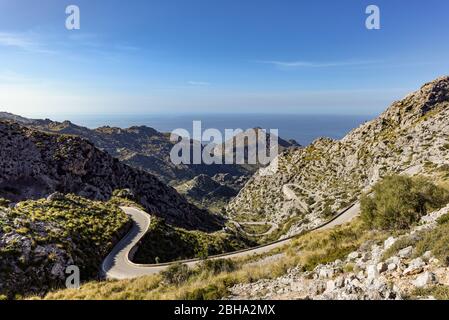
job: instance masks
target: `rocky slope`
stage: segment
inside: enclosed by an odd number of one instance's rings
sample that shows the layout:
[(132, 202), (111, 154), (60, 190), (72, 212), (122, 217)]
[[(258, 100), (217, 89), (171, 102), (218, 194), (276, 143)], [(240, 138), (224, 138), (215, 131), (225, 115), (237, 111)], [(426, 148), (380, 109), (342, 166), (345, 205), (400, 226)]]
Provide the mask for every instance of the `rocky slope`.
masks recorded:
[[(108, 126), (92, 129), (77, 125), (69, 121), (57, 122), (47, 119), (30, 119), (4, 112), (0, 112), (0, 118), (14, 121), (31, 128), (50, 133), (74, 135), (87, 139), (100, 149), (105, 151), (112, 156), (133, 167), (144, 170), (154, 175), (163, 182), (175, 187), (179, 186), (178, 190), (201, 206), (219, 210), (238, 192), (253, 173), (257, 170), (258, 166), (244, 165), (223, 165), (217, 164), (209, 165), (201, 164), (197, 165), (173, 164), (170, 158), (170, 152), (175, 144), (175, 142), (170, 141), (170, 134), (159, 132), (152, 128), (144, 126), (136, 126), (124, 129)], [(185, 187), (193, 184), (198, 186), (198, 176), (207, 176), (217, 183), (222, 184), (224, 190), (230, 188), (236, 192), (226, 192), (215, 195), (210, 193), (202, 194)], [(298, 146), (295, 141), (286, 141), (279, 138), (280, 150)], [(197, 143), (192, 140), (191, 145)], [(245, 150), (249, 149), (245, 145)], [(226, 181), (222, 180), (224, 176)]]
[(22, 126), (16, 123), (0, 121), (0, 197), (14, 201), (43, 198), (56, 191), (64, 193), (73, 193), (89, 199), (106, 200), (110, 198), (114, 190), (121, 189), (130, 189), (137, 199), (146, 209), (150, 213), (164, 218), (168, 223), (190, 229), (214, 230), (220, 228), (221, 222), (217, 217), (189, 203), (172, 188), (165, 185), (154, 176), (149, 173), (132, 168), (98, 149), (88, 141), (75, 136), (50, 134)]
[(202, 174), (176, 187), (177, 191), (185, 196), (189, 201), (202, 207), (206, 207), (211, 211), (219, 212), (221, 208), (225, 207), (228, 200), (237, 195), (239, 190), (236, 186), (238, 182), (236, 180), (234, 176), (232, 186), (227, 186), (224, 181), (220, 180), (221, 176), (216, 176), (212, 177)]
[(73, 265), (77, 266), (80, 271), (80, 279), (84, 281), (98, 278), (101, 262), (115, 243), (121, 239), (129, 229), (130, 221), (124, 212), (112, 204), (88, 200), (83, 198), (72, 195), (53, 194), (49, 199), (43, 199), (36, 201), (28, 201), (20, 203), (13, 208), (0, 207), (0, 297), (4, 295), (11, 298), (18, 294), (43, 294), (50, 289), (64, 286), (66, 278), (66, 267)]
[(435, 245), (436, 239), (423, 246), (424, 240), (436, 232), (447, 232), (449, 213), (449, 205), (422, 218), (420, 224), (408, 232), (399, 236), (392, 236), (380, 243), (371, 240), (362, 244), (359, 249), (349, 254), (342, 260), (338, 259), (327, 264), (321, 264), (315, 267), (313, 271), (304, 272), (300, 266), (291, 269), (284, 275), (272, 280), (264, 279), (254, 283), (237, 285), (232, 288), (229, 299), (288, 299), (345, 300), (395, 300), (409, 298), (433, 298), (448, 299), (444, 296), (438, 297), (432, 296), (449, 288), (449, 270), (448, 263), (435, 255), (439, 250), (431, 250)]
[(304, 149), (287, 149), (277, 158), (278, 172), (272, 175), (255, 174), (228, 207), (227, 211), (231, 216), (244, 217), (251, 216), (255, 219), (272, 221), (291, 225), (288, 235), (315, 226), (355, 201), (362, 191), (368, 188), (381, 177), (391, 173), (410, 170), (423, 173), (428, 172), (449, 162), (449, 77), (442, 77), (424, 85), (421, 89), (394, 103), (376, 119), (366, 123), (351, 132), (340, 141), (323, 138), (317, 140)]

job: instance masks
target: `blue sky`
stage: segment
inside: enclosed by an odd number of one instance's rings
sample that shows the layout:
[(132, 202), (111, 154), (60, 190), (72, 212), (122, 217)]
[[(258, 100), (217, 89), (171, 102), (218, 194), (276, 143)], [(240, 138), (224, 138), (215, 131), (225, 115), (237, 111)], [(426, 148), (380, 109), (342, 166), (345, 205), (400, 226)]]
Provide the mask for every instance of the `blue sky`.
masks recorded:
[[(442, 0), (413, 1), (397, 0), (380, 1), (347, 0), (343, 1), (259, 0), (134, 0), (130, 1), (110, 0), (0, 0), (0, 109), (20, 114), (45, 116), (59, 113), (130, 114), (209, 112), (218, 113), (286, 113), (375, 114), (380, 112), (394, 100), (399, 99), (425, 82), (449, 73), (449, 25), (447, 21), (449, 2)], [(81, 30), (65, 30), (65, 7), (71, 4), (79, 5), (81, 12)], [(365, 29), (365, 9), (370, 4), (379, 5), (381, 12), (381, 30)]]

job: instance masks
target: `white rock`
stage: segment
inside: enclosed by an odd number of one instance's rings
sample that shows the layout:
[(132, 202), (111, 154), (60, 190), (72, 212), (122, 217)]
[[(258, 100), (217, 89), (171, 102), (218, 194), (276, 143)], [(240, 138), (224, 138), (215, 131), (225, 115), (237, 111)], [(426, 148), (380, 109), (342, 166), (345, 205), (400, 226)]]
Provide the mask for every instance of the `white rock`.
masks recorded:
[(360, 281), (360, 280), (356, 278), (354, 279), (350, 282), (350, 286), (356, 288), (362, 288), (363, 286), (363, 285)]
[(381, 247), (377, 245), (373, 245), (372, 248), (371, 255), (371, 259), (374, 261), (379, 261), (382, 254), (382, 249)]
[(390, 248), (396, 241), (396, 240), (398, 240), (393, 237), (390, 237), (384, 241), (384, 249), (386, 250)]
[(408, 247), (403, 249), (398, 252), (399, 257), (403, 258), (407, 259), (405, 258), (410, 258), (412, 254), (413, 250), (413, 247), (411, 246)]
[(393, 263), (397, 265), (399, 265), (401, 263), (401, 259), (399, 257), (395, 256), (393, 256), (386, 260), (386, 263), (390, 264)]
[(397, 265), (394, 263), (390, 263), (387, 268), (388, 268), (388, 271), (395, 271), (397, 269)]
[(425, 287), (429, 285), (433, 285), (438, 283), (438, 280), (435, 274), (431, 272), (424, 272), (424, 273), (418, 276), (412, 283), (415, 287), (421, 288)]
[(432, 252), (430, 251), (426, 251), (422, 256), (422, 258), (428, 261), (429, 260), (433, 257)]
[(382, 262), (378, 264), (377, 265), (377, 271), (380, 273), (382, 273), (388, 270), (388, 267), (386, 263)]
[(345, 280), (343, 276), (342, 278), (341, 276), (337, 278), (334, 283), (337, 288), (343, 288), (345, 284)]
[(360, 258), (362, 262), (366, 262), (370, 260), (370, 258), (371, 258), (369, 253), (368, 252), (364, 252), (361, 256), (361, 258)]
[(326, 290), (327, 292), (331, 292), (335, 290), (336, 288), (335, 281), (331, 280), (328, 280), (326, 283)]
[(403, 274), (406, 275), (411, 275), (420, 273), (423, 271), (423, 267), (426, 265), (424, 261), (420, 258), (415, 258), (417, 259), (412, 260), (408, 266), (404, 271)]
[(357, 273), (357, 278), (361, 279), (365, 277), (365, 275), (364, 271), (359, 271), (358, 275)]
[(356, 251), (351, 253), (347, 256), (347, 259), (351, 261), (352, 261), (360, 257), (360, 253)]
[(319, 272), (319, 278), (323, 278), (325, 279), (332, 278), (334, 274), (334, 270), (331, 268), (327, 268), (323, 267), (325, 268), (321, 268)]
[(378, 271), (377, 270), (377, 266), (375, 265), (369, 265), (367, 268), (367, 278), (368, 280), (372, 280), (376, 279), (379, 275)]
[(338, 266), (342, 264), (344, 262), (342, 260), (338, 259), (334, 261), (333, 264), (334, 266)]

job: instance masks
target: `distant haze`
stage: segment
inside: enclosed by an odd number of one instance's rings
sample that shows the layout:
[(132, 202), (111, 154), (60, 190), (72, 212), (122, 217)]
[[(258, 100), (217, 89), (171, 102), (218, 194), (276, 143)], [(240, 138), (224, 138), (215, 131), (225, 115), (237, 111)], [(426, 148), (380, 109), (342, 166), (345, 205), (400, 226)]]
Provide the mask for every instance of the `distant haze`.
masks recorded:
[(181, 115), (117, 115), (113, 116), (73, 115), (55, 115), (52, 120), (60, 121), (69, 120), (73, 123), (91, 128), (96, 128), (102, 126), (114, 126), (124, 128), (134, 126), (145, 125), (162, 132), (170, 132), (175, 129), (182, 128), (192, 132), (192, 121), (202, 121), (203, 130), (210, 128), (214, 128), (224, 132), (224, 129), (248, 129), (258, 127), (265, 129), (279, 129), (279, 136), (285, 139), (293, 139), (302, 145), (306, 145), (310, 143), (315, 139), (321, 137), (327, 137), (335, 139), (340, 139), (351, 130), (374, 117), (357, 115), (288, 115), (240, 114), (234, 115), (218, 114), (214, 115), (185, 114)]

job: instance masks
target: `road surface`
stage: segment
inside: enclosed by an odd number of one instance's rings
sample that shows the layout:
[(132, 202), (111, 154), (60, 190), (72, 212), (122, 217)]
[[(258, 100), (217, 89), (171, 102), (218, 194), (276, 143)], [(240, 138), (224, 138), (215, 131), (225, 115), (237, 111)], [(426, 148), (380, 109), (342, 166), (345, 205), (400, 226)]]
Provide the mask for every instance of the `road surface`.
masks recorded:
[[(166, 269), (171, 265), (178, 263), (184, 263), (191, 267), (199, 263), (201, 259), (194, 259), (158, 264), (148, 265), (136, 264), (131, 261), (133, 255), (133, 251), (140, 240), (146, 233), (150, 225), (150, 215), (138, 209), (129, 207), (122, 207), (121, 209), (130, 216), (134, 223), (128, 234), (119, 242), (105, 259), (102, 264), (101, 269), (104, 276), (109, 279), (130, 279), (148, 275), (156, 274)], [(213, 260), (223, 258), (228, 259), (246, 257), (265, 253), (288, 244), (297, 237), (297, 235), (288, 238), (254, 248), (242, 250), (231, 253), (217, 255), (209, 258)], [(310, 231), (325, 230), (349, 222), (358, 215), (360, 206), (358, 203), (343, 211), (332, 220)]]

